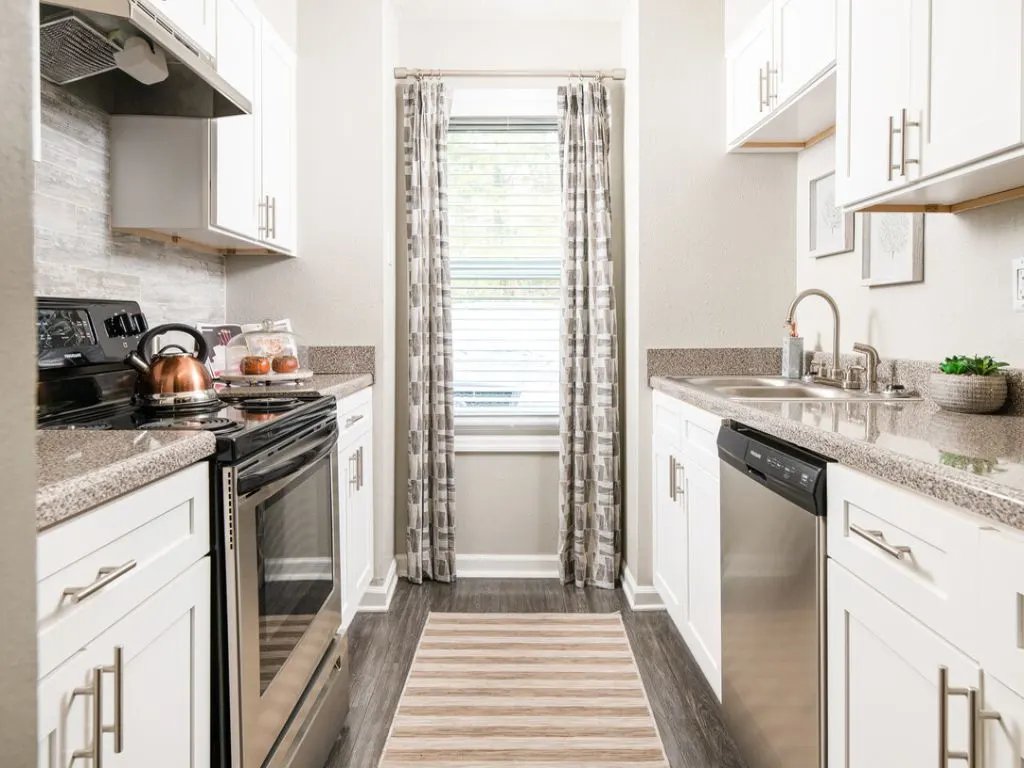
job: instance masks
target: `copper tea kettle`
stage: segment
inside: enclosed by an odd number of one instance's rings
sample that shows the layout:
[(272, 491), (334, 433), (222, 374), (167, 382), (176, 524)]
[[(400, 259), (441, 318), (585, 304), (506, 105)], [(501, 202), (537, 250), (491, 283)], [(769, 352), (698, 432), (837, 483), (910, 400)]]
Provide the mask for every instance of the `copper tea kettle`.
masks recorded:
[[(196, 329), (184, 324), (166, 324), (152, 328), (141, 337), (136, 351), (129, 354), (124, 362), (139, 372), (136, 385), (135, 402), (143, 407), (160, 408), (199, 406), (216, 403), (218, 398), (213, 386), (212, 377), (205, 364), (208, 357), (208, 345), (202, 334)], [(195, 351), (191, 353), (178, 344), (165, 345), (152, 355), (146, 350), (155, 337), (173, 331), (190, 335), (196, 342)]]

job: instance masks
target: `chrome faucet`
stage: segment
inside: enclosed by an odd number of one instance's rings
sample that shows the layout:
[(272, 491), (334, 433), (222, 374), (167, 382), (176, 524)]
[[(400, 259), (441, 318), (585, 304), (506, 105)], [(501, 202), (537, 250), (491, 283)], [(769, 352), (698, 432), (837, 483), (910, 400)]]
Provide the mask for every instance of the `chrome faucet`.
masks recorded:
[(786, 320), (787, 324), (792, 325), (794, 321), (795, 311), (800, 303), (809, 296), (819, 296), (828, 304), (832, 312), (834, 325), (833, 331), (833, 348), (832, 367), (828, 369), (823, 369), (820, 376), (816, 380), (823, 383), (835, 386), (841, 386), (842, 380), (842, 370), (839, 362), (840, 326), (839, 310), (836, 302), (827, 292), (814, 288), (801, 291), (794, 299), (789, 308)]
[(876, 392), (878, 389), (877, 371), (879, 362), (879, 352), (872, 346), (865, 343), (858, 342), (853, 345), (853, 350), (865, 356), (865, 362), (866, 380), (864, 384), (865, 391), (870, 392)]

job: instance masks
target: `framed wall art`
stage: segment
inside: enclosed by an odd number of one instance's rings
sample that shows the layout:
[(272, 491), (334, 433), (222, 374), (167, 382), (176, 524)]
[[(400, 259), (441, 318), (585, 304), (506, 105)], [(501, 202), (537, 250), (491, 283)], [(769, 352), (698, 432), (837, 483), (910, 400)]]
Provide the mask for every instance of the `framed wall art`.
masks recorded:
[(835, 193), (835, 173), (833, 171), (810, 181), (809, 196), (810, 207), (809, 216), (809, 256), (816, 258), (848, 252), (854, 250), (854, 214), (846, 213), (836, 206)]
[(862, 284), (872, 287), (920, 282), (924, 281), (924, 213), (874, 213), (863, 215), (862, 274)]

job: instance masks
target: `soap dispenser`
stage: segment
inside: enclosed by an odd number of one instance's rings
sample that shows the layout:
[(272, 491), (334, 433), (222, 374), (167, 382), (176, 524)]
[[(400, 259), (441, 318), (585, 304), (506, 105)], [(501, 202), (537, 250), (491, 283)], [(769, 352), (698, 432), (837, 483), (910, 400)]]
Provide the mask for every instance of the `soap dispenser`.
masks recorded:
[(786, 330), (782, 344), (782, 365), (781, 376), (791, 379), (798, 380), (803, 376), (804, 368), (804, 357), (803, 338), (798, 335), (795, 322), (787, 322), (785, 326)]

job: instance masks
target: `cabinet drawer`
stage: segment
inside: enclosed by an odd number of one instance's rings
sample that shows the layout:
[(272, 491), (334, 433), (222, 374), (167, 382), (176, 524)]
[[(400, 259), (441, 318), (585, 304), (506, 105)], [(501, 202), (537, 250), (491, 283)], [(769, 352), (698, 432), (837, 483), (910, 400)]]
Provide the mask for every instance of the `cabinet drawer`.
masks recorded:
[(828, 555), (923, 623), (963, 649), (970, 649), (975, 632), (970, 616), (974, 615), (974, 591), (977, 585), (977, 553), (979, 529), (976, 521), (966, 513), (917, 493), (884, 482), (837, 464), (830, 464), (828, 470)]
[(681, 402), (659, 391), (653, 391), (652, 396), (653, 420), (653, 428), (670, 439), (673, 444), (677, 444), (681, 441), (682, 431)]
[(338, 402), (339, 441), (343, 444), (368, 429), (372, 422), (372, 387), (368, 387), (343, 399)]
[(1024, 697), (1024, 566), (1024, 536), (1016, 532), (986, 528), (981, 531), (979, 551), (978, 630), (980, 645), (980, 660), (983, 668)]
[[(37, 539), (38, 675), (43, 676), (209, 552), (209, 466), (204, 461), (144, 487), (41, 534)], [(65, 590), (83, 590), (76, 601)]]

